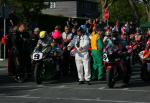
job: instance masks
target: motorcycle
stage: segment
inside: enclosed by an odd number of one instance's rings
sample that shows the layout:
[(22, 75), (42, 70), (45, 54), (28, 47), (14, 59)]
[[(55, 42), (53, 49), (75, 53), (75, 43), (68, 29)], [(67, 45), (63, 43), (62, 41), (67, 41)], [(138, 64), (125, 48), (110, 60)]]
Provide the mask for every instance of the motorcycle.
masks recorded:
[(53, 51), (51, 45), (49, 45), (45, 47), (40, 46), (33, 51), (32, 58), (32, 63), (34, 70), (34, 79), (37, 84), (41, 84), (43, 81), (44, 80), (51, 78), (53, 78), (55, 75), (57, 71), (56, 68), (56, 64), (54, 58), (56, 57), (57, 53), (56, 51)]
[(146, 59), (143, 58), (144, 52), (145, 51), (141, 51), (139, 54), (140, 59), (142, 64), (141, 67), (141, 75), (140, 75), (142, 80), (145, 81), (150, 81), (150, 58), (146, 58)]
[(116, 81), (121, 80), (123, 80), (124, 83), (128, 84), (130, 77), (129, 73), (130, 74), (127, 69), (126, 64), (121, 58), (118, 54), (119, 53), (113, 53), (109, 54), (106, 52), (104, 52), (103, 55), (104, 66), (106, 71), (106, 77), (107, 85), (109, 88), (113, 88), (116, 82)]

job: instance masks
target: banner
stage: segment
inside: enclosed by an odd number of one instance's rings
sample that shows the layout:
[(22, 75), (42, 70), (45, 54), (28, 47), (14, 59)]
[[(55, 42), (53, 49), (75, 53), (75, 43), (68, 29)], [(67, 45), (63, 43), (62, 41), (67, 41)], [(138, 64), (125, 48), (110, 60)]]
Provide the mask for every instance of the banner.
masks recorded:
[(107, 7), (106, 9), (105, 7), (104, 12), (104, 16), (103, 14), (104, 20), (108, 21), (110, 18), (110, 13)]

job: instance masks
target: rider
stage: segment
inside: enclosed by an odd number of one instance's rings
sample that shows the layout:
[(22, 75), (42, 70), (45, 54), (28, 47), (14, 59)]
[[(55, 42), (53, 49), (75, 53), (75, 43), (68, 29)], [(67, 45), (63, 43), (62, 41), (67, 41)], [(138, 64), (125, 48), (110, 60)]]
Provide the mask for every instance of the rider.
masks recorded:
[(110, 31), (106, 31), (105, 36), (103, 40), (104, 46), (104, 52), (108, 52), (110, 55), (113, 51), (113, 47), (112, 36)]
[(36, 47), (38, 48), (40, 46), (45, 47), (51, 44), (51, 39), (48, 35), (46, 31), (41, 31), (39, 34), (39, 39)]

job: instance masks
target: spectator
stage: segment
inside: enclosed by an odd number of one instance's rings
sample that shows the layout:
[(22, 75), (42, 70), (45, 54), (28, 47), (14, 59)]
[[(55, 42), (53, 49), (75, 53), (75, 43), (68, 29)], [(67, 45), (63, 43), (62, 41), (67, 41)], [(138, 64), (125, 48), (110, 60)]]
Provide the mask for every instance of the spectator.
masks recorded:
[(88, 36), (84, 34), (83, 29), (80, 27), (77, 31), (77, 36), (75, 36), (71, 42), (70, 42), (68, 46), (68, 50), (71, 50), (71, 47), (75, 47), (76, 50), (75, 55), (75, 60), (78, 73), (79, 83), (79, 84), (83, 84), (85, 80), (89, 86), (90, 84), (91, 73), (90, 66), (90, 59), (88, 50), (89, 46), (89, 40)]
[(55, 29), (52, 33), (52, 37), (61, 49), (62, 49), (62, 37), (61, 26), (57, 25), (55, 28)]
[(16, 11), (14, 10), (13, 9), (9, 15), (9, 23), (10, 27), (13, 27), (17, 25), (18, 23), (18, 17), (16, 15)]
[(72, 18), (71, 17), (67, 19), (69, 20), (66, 21), (66, 26), (73, 27), (72, 22)]
[(72, 71), (70, 70), (72, 66), (71, 67), (72, 62), (71, 64), (72, 61), (70, 61), (70, 53), (67, 49), (67, 45), (69, 44), (72, 39), (73, 35), (71, 32), (71, 31), (70, 27), (66, 26), (65, 25), (65, 30), (62, 34), (63, 43), (63, 47), (64, 55), (63, 53), (64, 60), (63, 64), (64, 70), (63, 71), (65, 75), (69, 73), (70, 72)]
[(30, 56), (31, 52), (31, 45), (30, 40), (31, 38), (28, 32), (26, 32), (26, 29), (25, 24), (21, 23), (22, 24), (19, 24), (17, 32), (15, 34), (14, 36), (13, 34), (12, 41), (13, 48), (15, 48), (13, 52), (15, 52), (16, 59), (17, 58), (18, 58), (17, 63), (18, 61), (18, 66), (16, 67), (20, 72), (27, 73), (31, 73), (31, 60)]
[(103, 51), (103, 44), (102, 39), (97, 31), (95, 25), (93, 28), (93, 31), (91, 35), (91, 43), (92, 53), (93, 61), (94, 65), (93, 63), (92, 76), (92, 80), (103, 80), (104, 79), (103, 66), (103, 55), (102, 57)]
[(31, 48), (35, 48), (37, 43), (39, 39), (39, 37), (40, 29), (37, 27), (36, 27), (33, 32), (32, 39), (32, 45), (33, 47)]

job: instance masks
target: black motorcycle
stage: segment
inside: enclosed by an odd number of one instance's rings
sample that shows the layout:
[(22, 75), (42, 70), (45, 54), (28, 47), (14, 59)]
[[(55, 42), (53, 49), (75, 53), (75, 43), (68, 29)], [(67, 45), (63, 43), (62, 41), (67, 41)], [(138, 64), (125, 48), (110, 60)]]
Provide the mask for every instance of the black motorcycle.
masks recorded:
[(57, 55), (57, 51), (51, 49), (53, 48), (49, 45), (45, 47), (39, 46), (37, 49), (36, 47), (32, 55), (32, 63), (34, 70), (34, 79), (37, 84), (40, 84), (45, 80), (55, 77), (55, 76), (57, 72), (56, 67), (56, 63), (54, 57), (55, 59)]

